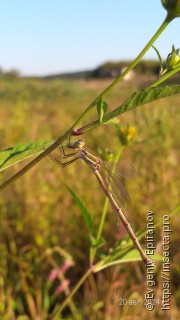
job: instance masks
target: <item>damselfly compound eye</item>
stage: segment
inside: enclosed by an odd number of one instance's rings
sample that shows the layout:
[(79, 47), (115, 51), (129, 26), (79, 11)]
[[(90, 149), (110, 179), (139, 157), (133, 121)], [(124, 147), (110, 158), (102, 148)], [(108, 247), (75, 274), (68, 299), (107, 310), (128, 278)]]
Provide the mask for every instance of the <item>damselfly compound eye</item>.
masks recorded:
[(85, 142), (84, 139), (79, 139), (81, 140), (78, 140), (74, 143), (73, 148), (77, 149), (75, 148), (80, 149), (85, 146)]

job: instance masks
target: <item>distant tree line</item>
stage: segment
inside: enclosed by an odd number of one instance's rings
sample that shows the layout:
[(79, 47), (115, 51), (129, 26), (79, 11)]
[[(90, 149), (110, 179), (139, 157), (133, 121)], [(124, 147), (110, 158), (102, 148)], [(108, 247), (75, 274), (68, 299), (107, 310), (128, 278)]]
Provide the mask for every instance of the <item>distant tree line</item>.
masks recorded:
[[(121, 61), (117, 62), (111, 61), (105, 63), (99, 66), (93, 70), (84, 71), (59, 74), (54, 74), (43, 77), (43, 78), (47, 79), (62, 78), (78, 79), (93, 78), (97, 78), (116, 77), (123, 72), (123, 70), (132, 62), (127, 60), (128, 61)], [(159, 73), (160, 66), (158, 61), (152, 60), (143, 60), (135, 67), (134, 71), (136, 74), (145, 75), (158, 75)], [(5, 72), (1, 67), (0, 69), (0, 79), (13, 80), (15, 80), (21, 77), (21, 75), (19, 71), (15, 69), (9, 70), (11, 71)]]
[(3, 71), (2, 67), (1, 69), (0, 67), (0, 79), (13, 80), (20, 78), (21, 76), (19, 71), (15, 69), (13, 69), (7, 72)]
[[(123, 61), (115, 62), (112, 61), (105, 63), (96, 68), (93, 72), (92, 70), (92, 77), (98, 78), (105, 77), (110, 77), (117, 76), (132, 62), (130, 61)], [(138, 74), (149, 75), (158, 75), (160, 67), (159, 62), (154, 60), (143, 60), (135, 67), (134, 71)]]

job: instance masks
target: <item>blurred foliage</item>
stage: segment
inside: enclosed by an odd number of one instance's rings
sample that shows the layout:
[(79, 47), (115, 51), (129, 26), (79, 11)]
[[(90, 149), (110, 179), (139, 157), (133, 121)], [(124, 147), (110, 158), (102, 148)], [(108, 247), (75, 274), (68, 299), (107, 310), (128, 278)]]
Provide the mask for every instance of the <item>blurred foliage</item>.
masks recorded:
[[(89, 240), (87, 230), (78, 207), (66, 188), (64, 182), (82, 199), (89, 212), (93, 212), (93, 226), (98, 226), (104, 200), (104, 195), (95, 178), (80, 160), (63, 170), (47, 157), (24, 176), (0, 194), (0, 210), (1, 216), (0, 239), (0, 311), (1, 319), (47, 319), (55, 305), (62, 302), (88, 267), (89, 251)], [(136, 178), (128, 183), (128, 189), (131, 196), (131, 203), (126, 205), (125, 210), (130, 221), (134, 228), (142, 231), (146, 229), (146, 210), (154, 211), (156, 222), (177, 207), (179, 201), (178, 186), (179, 165), (178, 158), (180, 136), (179, 125), (180, 118), (179, 111), (180, 97), (176, 96), (149, 104), (122, 115), (119, 119), (122, 128), (128, 133), (129, 123), (133, 127), (136, 134), (131, 145), (123, 149), (122, 160), (134, 162), (136, 171)], [(0, 146), (1, 150), (13, 145), (36, 140), (51, 141), (64, 133), (74, 120), (100, 91), (106, 87), (109, 80), (100, 81), (96, 80), (80, 81), (54, 80), (0, 78)], [(149, 314), (143, 306), (119, 305), (119, 299), (141, 299), (146, 289), (146, 277), (142, 263), (129, 263), (110, 268), (88, 278), (84, 285), (68, 306), (64, 315), (64, 319), (119, 319), (123, 317), (127, 319), (135, 318), (148, 319), (162, 319), (164, 315), (158, 306)], [(94, 152), (108, 148), (110, 152), (116, 153), (120, 146), (116, 126), (108, 125), (89, 132), (85, 137), (87, 147)], [(173, 231), (171, 235), (171, 274), (172, 284), (171, 315), (178, 320), (178, 309), (179, 297), (176, 283), (179, 239), (178, 232), (178, 219), (175, 215), (171, 220), (171, 227)], [(122, 83), (108, 96), (107, 103), (112, 109), (125, 100), (133, 91), (141, 88), (148, 80), (145, 76), (143, 79)], [(128, 239), (123, 227), (120, 235), (115, 224), (114, 216), (110, 207), (103, 236), (106, 241), (103, 250), (107, 253), (109, 246), (113, 247), (116, 240), (123, 238)], [(5, 181), (25, 164), (19, 163), (0, 174), (0, 182)], [(161, 297), (162, 283), (160, 276), (160, 265), (156, 275), (156, 298)], [(162, 225), (155, 234), (158, 253), (161, 253), (162, 235)], [(65, 275), (62, 266), (71, 260), (71, 266)], [(52, 274), (54, 269), (58, 275), (52, 281)], [(95, 110), (88, 122), (97, 117)], [(59, 149), (52, 154), (59, 158)]]
[(3, 80), (1, 79), (6, 80), (15, 80), (20, 78), (20, 76), (21, 76), (19, 71), (15, 69), (13, 69), (7, 72), (4, 72), (2, 68), (0, 68), (0, 79)]
[[(93, 76), (98, 78), (99, 77), (103, 77), (115, 75), (117, 72), (121, 73), (122, 69), (126, 68), (131, 62), (132, 61), (119, 61), (115, 62), (113, 61), (109, 61), (105, 63), (96, 68), (92, 73)], [(158, 75), (159, 71), (159, 61), (157, 60), (143, 60), (139, 62), (139, 64), (135, 67), (134, 71), (135, 70), (137, 74), (150, 75)]]

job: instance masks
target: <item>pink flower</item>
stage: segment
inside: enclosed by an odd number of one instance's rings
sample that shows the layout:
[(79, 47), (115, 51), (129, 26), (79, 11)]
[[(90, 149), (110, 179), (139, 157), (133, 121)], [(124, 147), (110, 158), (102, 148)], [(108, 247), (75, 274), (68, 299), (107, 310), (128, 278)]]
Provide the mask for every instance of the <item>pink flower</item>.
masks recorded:
[(72, 263), (70, 261), (66, 260), (62, 265), (60, 268), (60, 270), (63, 274), (71, 267)]
[(51, 273), (49, 274), (48, 279), (50, 281), (54, 281), (58, 276), (58, 275), (60, 276), (64, 274), (65, 274), (65, 273), (73, 264), (73, 262), (69, 260), (66, 260), (61, 266), (60, 268), (56, 269), (52, 269)]
[(55, 269), (53, 269), (50, 274), (48, 278), (48, 280), (53, 281), (55, 280), (58, 274), (58, 271)]
[(65, 290), (65, 288), (67, 288), (70, 282), (70, 281), (66, 279), (61, 283), (63, 284), (61, 284), (56, 288), (55, 293), (58, 294), (59, 294)]

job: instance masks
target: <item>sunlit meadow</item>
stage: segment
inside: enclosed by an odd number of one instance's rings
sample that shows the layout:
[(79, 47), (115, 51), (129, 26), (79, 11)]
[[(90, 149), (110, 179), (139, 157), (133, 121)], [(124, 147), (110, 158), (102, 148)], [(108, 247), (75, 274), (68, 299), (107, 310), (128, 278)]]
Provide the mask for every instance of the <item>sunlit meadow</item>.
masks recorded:
[[(80, 211), (73, 198), (66, 188), (65, 184), (75, 191), (92, 215), (95, 226), (98, 226), (105, 197), (94, 176), (87, 166), (79, 160), (63, 169), (47, 157), (0, 194), (1, 227), (0, 232), (0, 261), (1, 265), (0, 280), (0, 312), (3, 319), (23, 319), (19, 317), (24, 315), (24, 319), (48, 319), (47, 315), (55, 304), (63, 301), (88, 267), (89, 260), (89, 239), (86, 227)], [(133, 227), (137, 232), (146, 230), (147, 209), (155, 212), (155, 223), (161, 220), (164, 214), (170, 214), (178, 205), (179, 187), (178, 183), (179, 169), (178, 154), (180, 137), (179, 126), (179, 112), (180, 96), (175, 96), (140, 107), (120, 116), (121, 127), (131, 126), (135, 135), (131, 144), (124, 148), (121, 160), (133, 162), (136, 173), (134, 180), (127, 181), (126, 185), (131, 196), (131, 202), (125, 205), (125, 211)], [(61, 135), (99, 92), (106, 87), (110, 80), (81, 80), (80, 81), (23, 79), (13, 80), (0, 80), (0, 138), (1, 150), (13, 145), (35, 140), (50, 141)], [(119, 298), (139, 299), (145, 291), (145, 275), (141, 263), (133, 262), (112, 267), (90, 276), (70, 302), (66, 311), (66, 319), (72, 319), (74, 315), (78, 319), (120, 319), (120, 314), (126, 319), (153, 319), (162, 319), (161, 311), (154, 310), (151, 314), (141, 306), (134, 306), (132, 315), (132, 306), (119, 306)], [(86, 146), (96, 154), (104, 154), (106, 148), (115, 155), (121, 145), (114, 125), (104, 125), (94, 131), (89, 131), (85, 136)], [(179, 255), (178, 248), (178, 228), (177, 215), (171, 218), (171, 227), (173, 231), (171, 238), (171, 254), (172, 258), (171, 271), (171, 290), (173, 294), (171, 310), (174, 319), (178, 319), (178, 310), (179, 298), (176, 279), (178, 270), (176, 263)], [(102, 251), (106, 252), (118, 240), (129, 239), (123, 227), (118, 232), (112, 208), (108, 206), (108, 213), (103, 234), (104, 242)], [(122, 82), (107, 99), (111, 108), (123, 102), (130, 93), (143, 87), (150, 80), (146, 77), (142, 79)], [(6, 169), (0, 176), (1, 183), (20, 169), (28, 160)], [(155, 240), (158, 254), (161, 254), (162, 226), (155, 230)], [(160, 297), (161, 286), (160, 276), (158, 272), (156, 276), (157, 284), (156, 298)], [(54, 156), (60, 157), (58, 149)]]

